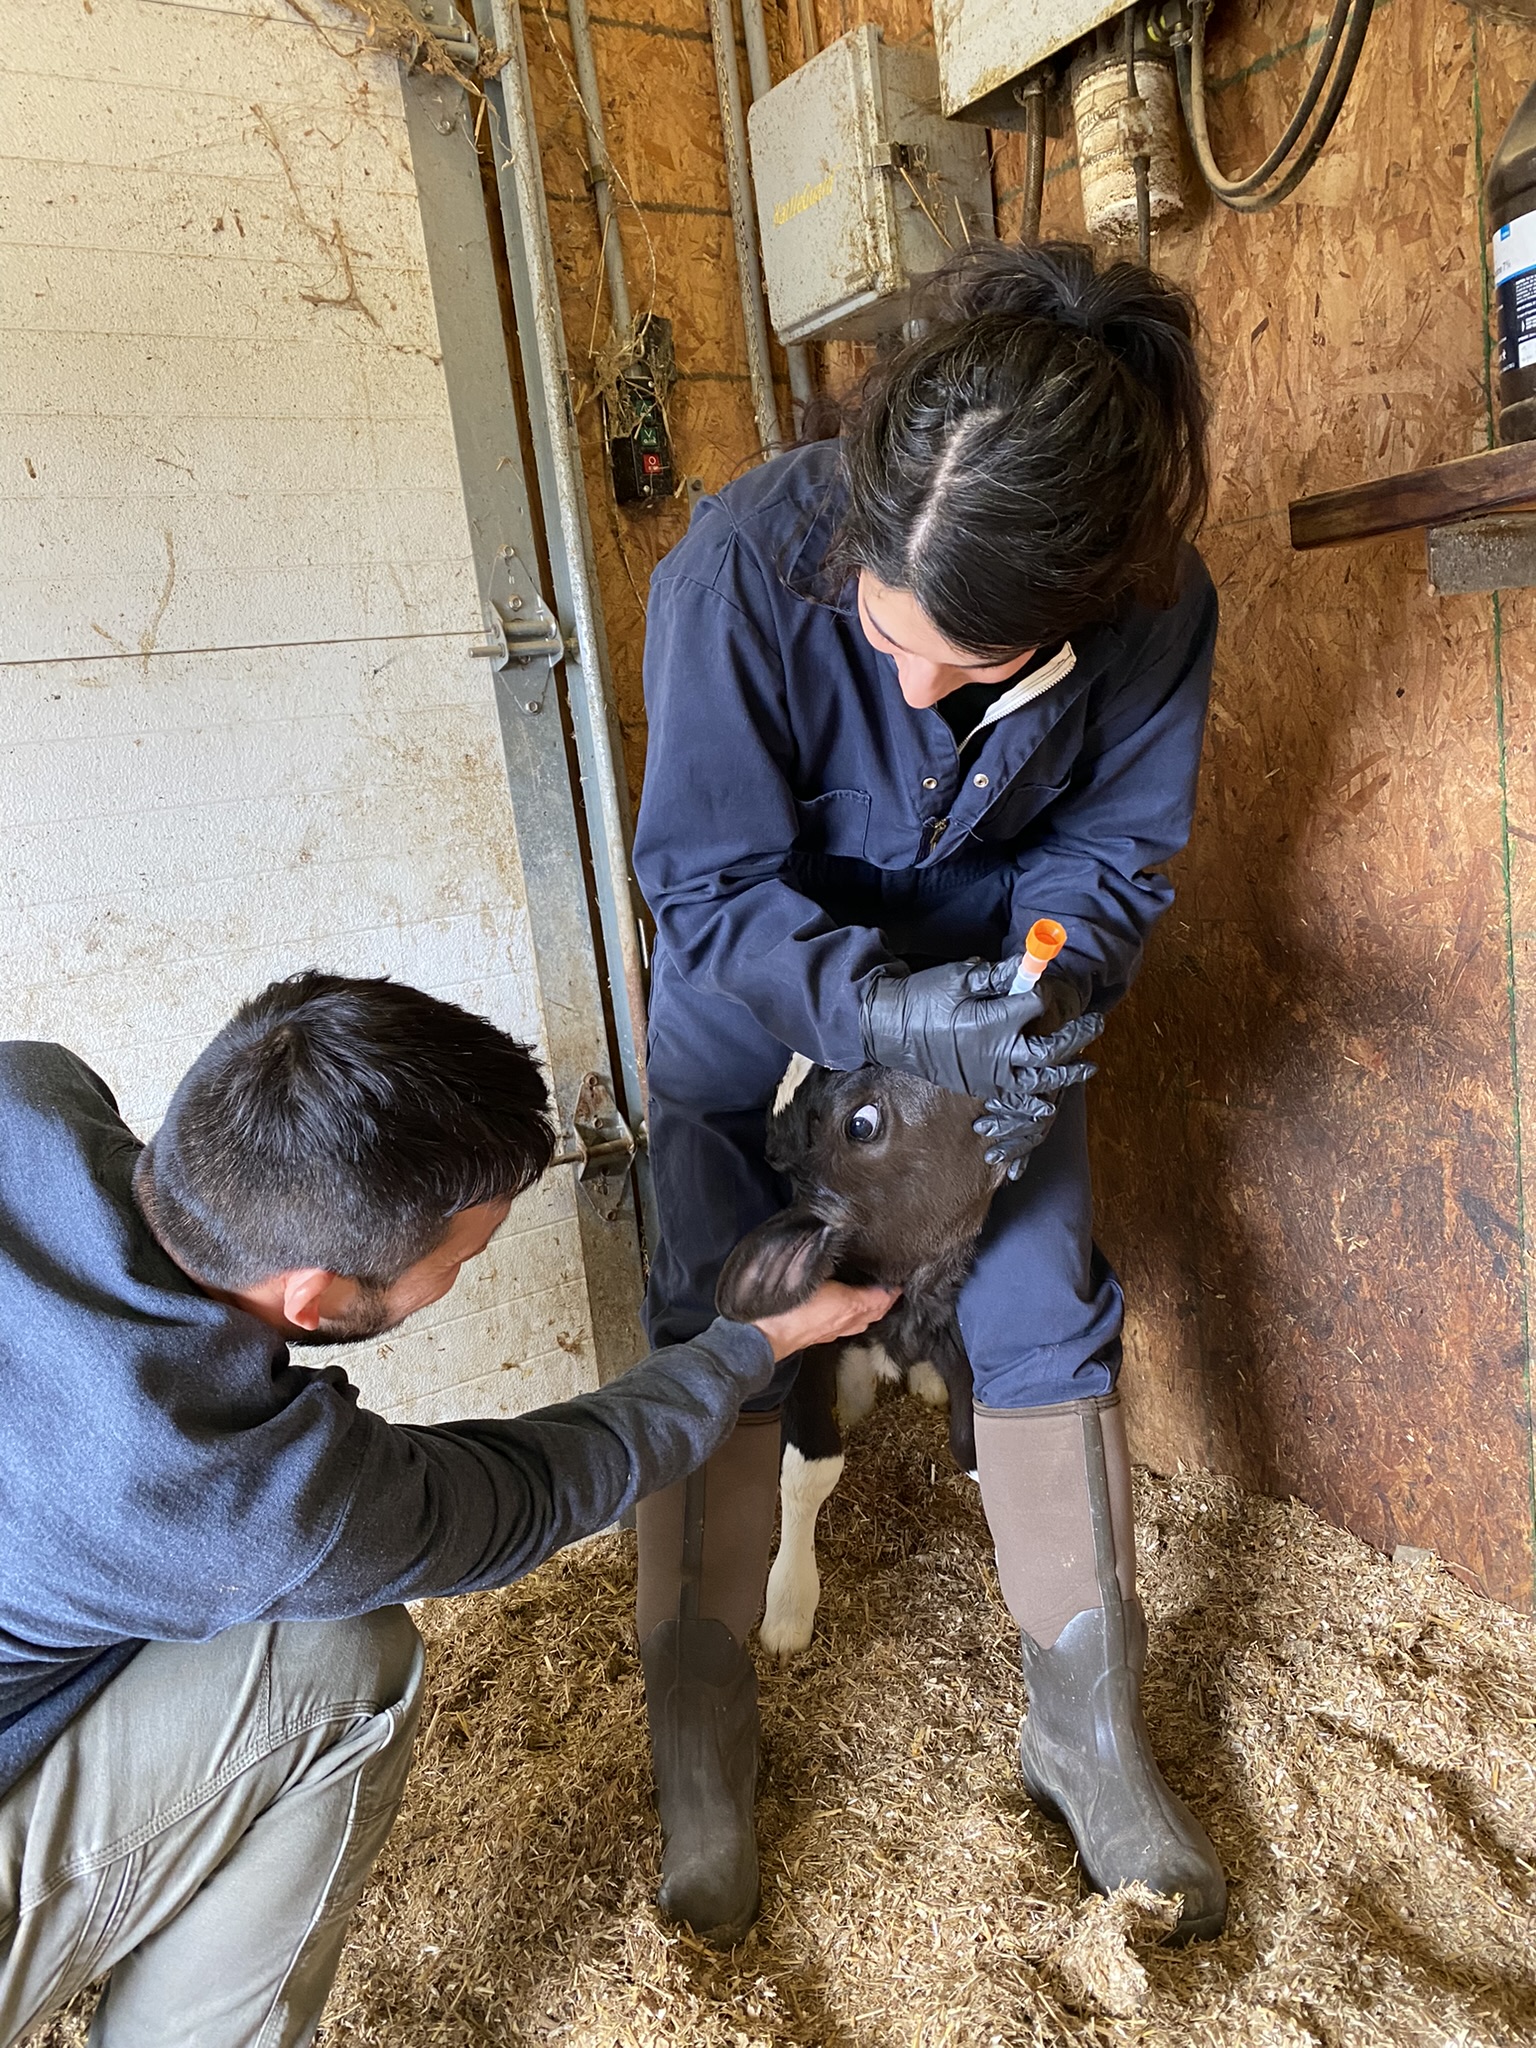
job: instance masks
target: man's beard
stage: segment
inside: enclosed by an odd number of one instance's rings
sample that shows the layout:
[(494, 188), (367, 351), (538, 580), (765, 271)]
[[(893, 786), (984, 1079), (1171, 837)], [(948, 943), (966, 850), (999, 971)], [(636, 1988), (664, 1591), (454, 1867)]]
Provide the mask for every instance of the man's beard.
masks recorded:
[(389, 1313), (387, 1287), (379, 1282), (359, 1281), (359, 1296), (344, 1316), (324, 1318), (315, 1331), (294, 1331), (288, 1340), (291, 1345), (308, 1347), (348, 1345), (374, 1337), (393, 1327), (398, 1320)]

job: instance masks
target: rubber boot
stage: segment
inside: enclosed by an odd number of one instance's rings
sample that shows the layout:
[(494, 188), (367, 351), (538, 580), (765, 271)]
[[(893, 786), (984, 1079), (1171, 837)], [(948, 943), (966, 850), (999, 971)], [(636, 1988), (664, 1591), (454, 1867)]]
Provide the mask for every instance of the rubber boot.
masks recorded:
[(780, 1440), (779, 1417), (748, 1415), (691, 1483), (702, 1484), (702, 1525), (689, 1546), (686, 1517), (687, 1481), (641, 1502), (636, 1512), (640, 1567), (637, 1609), (656, 1795), (663, 1837), (659, 1909), (717, 1947), (741, 1941), (757, 1915), (760, 1894), (754, 1820), (759, 1744), (756, 1673), (745, 1643), (762, 1610), (777, 1495)]
[(721, 1620), (696, 1619), (663, 1621), (647, 1637), (641, 1649), (657, 1804), (663, 1828), (662, 1876), (657, 1903), (665, 1918), (687, 1923), (699, 1937), (724, 1948), (742, 1940), (757, 1915), (760, 1899), (754, 1817), (759, 1741), (757, 1681), (751, 1658)]
[(979, 1475), (1005, 1599), (1018, 1623), (1029, 1706), (1020, 1737), (1021, 1776), (1033, 1800), (1071, 1830), (1086, 1878), (1100, 1892), (1136, 1881), (1183, 1901), (1174, 1941), (1213, 1938), (1225, 1924), (1226, 1884), (1214, 1847), (1188, 1807), (1167, 1786), (1153, 1756), (1138, 1692), (1146, 1654), (1146, 1625), (1134, 1588), (1134, 1543), (1129, 1460), (1117, 1395), (1039, 1410), (976, 1410)]

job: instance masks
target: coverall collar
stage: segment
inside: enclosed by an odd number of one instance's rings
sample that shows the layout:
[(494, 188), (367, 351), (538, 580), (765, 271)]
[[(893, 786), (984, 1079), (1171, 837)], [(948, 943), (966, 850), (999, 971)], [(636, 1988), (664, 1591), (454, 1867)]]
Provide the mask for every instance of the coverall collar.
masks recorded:
[(958, 750), (961, 754), (981, 732), (1045, 693), (1073, 671), (1077, 658), (1070, 641), (1064, 643), (1055, 655), (1038, 669), (1027, 671), (1015, 685), (995, 700), (978, 723), (959, 744)]

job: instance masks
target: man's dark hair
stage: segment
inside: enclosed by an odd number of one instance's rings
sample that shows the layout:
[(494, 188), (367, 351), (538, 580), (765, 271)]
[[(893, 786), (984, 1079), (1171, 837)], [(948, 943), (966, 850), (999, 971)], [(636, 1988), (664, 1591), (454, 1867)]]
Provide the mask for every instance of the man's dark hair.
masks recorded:
[(1176, 596), (1181, 541), (1198, 526), (1206, 499), (1206, 407), (1196, 349), (1194, 308), (1187, 295), (1148, 269), (1123, 260), (1100, 267), (1084, 245), (976, 243), (957, 255), (929, 280), (916, 308), (921, 331), (871, 370), (843, 427), (842, 474), (848, 498), (824, 568), (840, 582), (859, 568), (912, 595), (946, 640), (983, 661), (1000, 661), (1109, 619), (1130, 598), (1165, 606)]
[(389, 979), (354, 979), (310, 971), (276, 982), (242, 1007), (185, 1074), (135, 1175), (137, 1197), (162, 1243), (189, 1272), (217, 1287), (242, 1288), (280, 1272), (311, 1266), (386, 1286), (440, 1243), (454, 1215), (470, 1206), (516, 1196), (547, 1170), (555, 1143), (547, 1090), (532, 1051), (480, 1017)]

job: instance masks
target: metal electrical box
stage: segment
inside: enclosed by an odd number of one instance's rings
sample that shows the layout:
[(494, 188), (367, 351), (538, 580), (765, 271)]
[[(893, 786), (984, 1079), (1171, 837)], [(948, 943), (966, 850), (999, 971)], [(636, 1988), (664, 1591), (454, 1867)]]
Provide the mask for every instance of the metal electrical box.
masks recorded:
[(944, 121), (938, 112), (939, 78), (932, 51), (886, 44), (878, 27), (864, 25), (832, 44), (751, 105), (750, 148), (771, 317), (780, 340), (867, 339), (901, 324), (912, 282), (972, 239), (992, 237), (993, 219), (987, 143), (981, 130)]
[(1022, 128), (1024, 117), (1012, 90), (1022, 75), (1125, 11), (1125, 0), (934, 0), (933, 14), (943, 115), (998, 128)]

